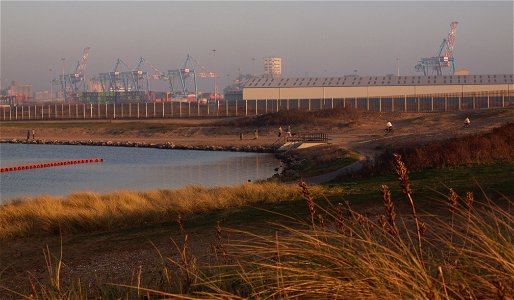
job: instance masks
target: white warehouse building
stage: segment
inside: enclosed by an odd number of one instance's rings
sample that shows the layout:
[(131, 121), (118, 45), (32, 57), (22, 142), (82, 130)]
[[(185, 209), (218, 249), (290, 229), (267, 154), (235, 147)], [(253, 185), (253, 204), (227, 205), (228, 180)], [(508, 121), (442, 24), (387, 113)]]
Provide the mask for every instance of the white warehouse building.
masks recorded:
[(353, 75), (338, 77), (286, 78), (253, 78), (244, 84), (242, 97), (244, 101), (255, 101), (256, 106), (258, 102), (267, 101), (276, 102), (277, 110), (281, 107), (296, 108), (320, 109), (333, 107), (338, 105), (357, 109), (383, 111), (442, 111), (510, 106), (514, 104), (514, 87), (513, 74), (494, 74), (492, 75), (458, 75), (436, 76), (359, 76)]

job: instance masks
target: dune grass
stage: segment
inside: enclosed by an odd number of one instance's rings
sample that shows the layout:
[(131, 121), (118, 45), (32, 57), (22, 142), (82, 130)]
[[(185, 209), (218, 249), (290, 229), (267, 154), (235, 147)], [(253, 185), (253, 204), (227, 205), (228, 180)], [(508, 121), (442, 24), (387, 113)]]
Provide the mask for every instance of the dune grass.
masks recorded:
[[(477, 197), (471, 192), (459, 195), (452, 189), (438, 199), (438, 205), (447, 209), (439, 214), (416, 213), (416, 203), (406, 167), (398, 155), (396, 171), (403, 195), (396, 199), (392, 198), (388, 186), (383, 185), (375, 192), (382, 197), (385, 212), (374, 219), (353, 210), (349, 202), (326, 207), (317, 205), (309, 187), (301, 183), (309, 217), (288, 223), (273, 223), (275, 234), (257, 234), (242, 230), (217, 228), (218, 241), (213, 249), (219, 263), (200, 266), (194, 264), (196, 258), (187, 252), (187, 232), (183, 232), (182, 256), (178, 259), (166, 258), (179, 271), (173, 272), (164, 265), (164, 271), (176, 276), (158, 291), (139, 286), (128, 286), (132, 291), (136, 289), (149, 297), (190, 297), (194, 299), (377, 299), (508, 299), (514, 293), (514, 217), (511, 198), (503, 197), (495, 203), (485, 195)], [(399, 214), (395, 207), (395, 202), (410, 202), (412, 212)], [(233, 238), (223, 240), (224, 234)]]
[[(175, 220), (177, 214), (197, 214), (216, 210), (227, 209), (261, 203), (271, 203), (298, 199), (297, 188), (294, 184), (285, 184), (274, 182), (247, 183), (239, 186), (207, 188), (199, 186), (190, 186), (175, 190), (161, 190), (153, 192), (117, 192), (105, 194), (87, 193), (77, 193), (64, 197), (41, 196), (14, 201), (0, 205), (0, 240), (39, 234), (47, 234), (89, 232), (134, 227), (142, 224), (157, 223), (169, 220)], [(320, 186), (313, 188), (317, 196), (328, 195), (341, 192), (333, 189), (329, 190)]]
[[(161, 274), (149, 284), (142, 283), (145, 275), (141, 270), (135, 272), (130, 284), (104, 283), (109, 293), (100, 297), (161, 299), (431, 299), (509, 299), (514, 293), (514, 227), (513, 200), (506, 196), (493, 201), (484, 194), (458, 193), (451, 189), (433, 198), (437, 207), (446, 207), (437, 213), (416, 211), (417, 203), (407, 170), (403, 163), (397, 163), (396, 171), (402, 195), (392, 197), (388, 185), (376, 186), (375, 197), (383, 203), (384, 213), (372, 217), (354, 210), (349, 202), (336, 203), (328, 206), (320, 204), (317, 188), (300, 183), (303, 192), (295, 192), (296, 196), (302, 195), (308, 217), (295, 219), (282, 215), (268, 225), (272, 230), (267, 233), (217, 227), (212, 229), (217, 237), (207, 258), (194, 256), (189, 247), (194, 240), (180, 221), (181, 238), (175, 242), (176, 255), (162, 258)], [(49, 264), (50, 284), (35, 285), (34, 294), (43, 299), (85, 299), (92, 296), (81, 285), (59, 286), (60, 259), (56, 258)], [(411, 212), (399, 211), (397, 207), (410, 202)], [(277, 221), (283, 216), (286, 221)]]

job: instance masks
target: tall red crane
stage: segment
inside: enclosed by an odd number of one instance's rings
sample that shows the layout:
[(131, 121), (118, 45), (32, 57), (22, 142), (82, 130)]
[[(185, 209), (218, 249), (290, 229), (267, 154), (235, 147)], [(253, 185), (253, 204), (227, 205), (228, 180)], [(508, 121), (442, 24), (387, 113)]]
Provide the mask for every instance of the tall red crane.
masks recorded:
[(458, 22), (454, 21), (450, 24), (450, 30), (447, 36), (440, 45), (439, 50), (436, 56), (426, 58), (422, 58), (415, 67), (416, 71), (424, 72), (424, 75), (428, 75), (435, 72), (437, 76), (438, 75), (442, 75), (443, 68), (451, 67), (451, 75), (453, 75), (455, 70), (455, 59), (453, 55), (453, 51), (455, 42), (455, 35)]

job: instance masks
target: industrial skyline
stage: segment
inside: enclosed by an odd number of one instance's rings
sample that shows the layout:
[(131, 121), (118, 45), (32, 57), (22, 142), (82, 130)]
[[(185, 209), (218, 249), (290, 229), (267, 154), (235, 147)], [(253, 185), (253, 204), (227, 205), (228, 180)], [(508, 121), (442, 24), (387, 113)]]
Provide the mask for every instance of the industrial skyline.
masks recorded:
[[(245, 2), (138, 2), (134, 1), (94, 2), (24, 2), (1, 1), (0, 5), (1, 13), (1, 58), (0, 65), (1, 85), (4, 89), (12, 80), (32, 84), (35, 91), (48, 90), (51, 78), (72, 72), (84, 47), (91, 47), (88, 64), (85, 73), (87, 79), (112, 70), (119, 57), (133, 68), (141, 56), (164, 72), (178, 68), (189, 54), (203, 65), (206, 71), (219, 73), (219, 91), (240, 74), (264, 74), (264, 57), (277, 56), (283, 59), (282, 77), (306, 76), (379, 75), (394, 74), (419, 76), (414, 67), (420, 58), (434, 56), (452, 21), (459, 21), (454, 51), (456, 67), (469, 69), (472, 74), (500, 74), (513, 72), (513, 3), (509, 1), (468, 1), (452, 2), (390, 1), (368, 2)], [(212, 78), (204, 78), (199, 83), (201, 90), (212, 90)]]

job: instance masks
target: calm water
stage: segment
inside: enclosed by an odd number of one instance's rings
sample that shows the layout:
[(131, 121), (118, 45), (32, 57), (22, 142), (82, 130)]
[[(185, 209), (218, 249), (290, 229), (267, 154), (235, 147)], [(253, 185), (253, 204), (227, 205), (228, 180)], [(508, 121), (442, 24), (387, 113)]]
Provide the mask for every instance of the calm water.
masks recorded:
[(243, 183), (249, 179), (253, 181), (270, 177), (275, 173), (274, 169), (279, 166), (279, 161), (270, 154), (198, 151), (140, 148), (53, 145), (0, 144), (0, 167), (5, 167), (57, 161), (93, 158), (104, 158), (104, 163), (91, 163), (0, 173), (0, 202), (18, 197), (43, 194), (62, 195), (80, 191), (108, 192), (118, 190), (152, 190), (177, 188), (193, 184), (208, 186), (230, 185)]

